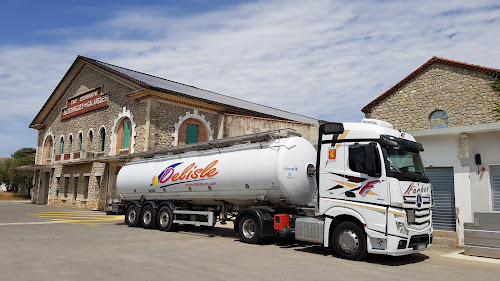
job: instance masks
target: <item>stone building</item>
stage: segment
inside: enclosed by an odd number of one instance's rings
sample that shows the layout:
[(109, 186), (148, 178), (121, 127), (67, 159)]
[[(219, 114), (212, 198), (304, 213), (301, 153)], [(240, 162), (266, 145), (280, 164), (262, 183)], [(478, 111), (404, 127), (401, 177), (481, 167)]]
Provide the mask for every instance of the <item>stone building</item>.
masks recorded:
[(494, 111), (500, 101), (499, 95), (492, 89), (491, 84), (500, 74), (500, 70), (441, 58), (435, 56), (362, 109), (366, 116), (391, 122), (395, 128), (407, 131), (415, 137), (417, 141), (423, 144), (425, 149), (422, 155), (428, 176), (434, 187), (435, 205), (433, 209), (433, 216), (437, 239), (451, 245), (463, 245), (464, 235), (463, 227), (464, 222), (473, 222), (473, 212), (482, 211), (500, 210), (500, 125)]
[(35, 170), (32, 203), (68, 206), (102, 210), (109, 199), (114, 196), (116, 175), (124, 164), (123, 156), (173, 146), (288, 127), (294, 129), (312, 141), (317, 138), (317, 126), (318, 120), (300, 115), (249, 102), (91, 59), (78, 56), (54, 91), (29, 126), (38, 131), (36, 165), (30, 168)]

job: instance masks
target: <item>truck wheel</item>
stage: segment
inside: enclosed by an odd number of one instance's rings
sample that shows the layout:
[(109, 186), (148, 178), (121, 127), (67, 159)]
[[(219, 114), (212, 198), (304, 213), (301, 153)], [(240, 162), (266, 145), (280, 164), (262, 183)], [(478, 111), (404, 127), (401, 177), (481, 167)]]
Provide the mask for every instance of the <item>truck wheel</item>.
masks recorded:
[(253, 216), (247, 216), (249, 215), (242, 217), (239, 223), (238, 227), (240, 239), (243, 242), (253, 244), (257, 244), (259, 243), (261, 239), (260, 234), (260, 228), (258, 222)]
[(125, 217), (125, 223), (131, 227), (135, 227), (140, 225), (140, 222), (138, 209), (137, 205), (131, 203), (127, 209)]
[(360, 260), (367, 256), (367, 248), (366, 235), (358, 224), (349, 221), (345, 221), (337, 225), (333, 233), (332, 242), (335, 252), (342, 258), (353, 260)]
[(164, 206), (158, 211), (157, 222), (158, 226), (161, 231), (166, 231), (173, 230), (175, 225), (173, 222), (173, 214), (171, 210), (168, 206)]
[(154, 212), (153, 208), (149, 205), (148, 205), (142, 208), (142, 216), (141, 214), (142, 223), (143, 227), (147, 229), (154, 228), (156, 227), (156, 223), (157, 223), (156, 219), (154, 216)]

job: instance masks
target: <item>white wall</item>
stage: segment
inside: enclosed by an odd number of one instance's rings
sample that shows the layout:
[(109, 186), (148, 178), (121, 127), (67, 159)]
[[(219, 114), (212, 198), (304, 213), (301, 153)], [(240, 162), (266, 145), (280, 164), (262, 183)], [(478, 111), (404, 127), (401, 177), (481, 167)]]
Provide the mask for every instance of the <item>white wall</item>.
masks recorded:
[[(458, 213), (457, 228), (457, 232), (459, 239), (459, 245), (463, 245), (463, 222), (473, 222), (473, 213), (479, 211), (492, 211), (492, 195), (489, 170), (491, 165), (500, 165), (500, 131), (496, 130), (492, 130), (487, 132), (473, 132), (458, 134), (416, 136), (416, 140), (424, 145), (425, 150), (422, 154), (425, 167), (453, 167), (454, 171), (455, 197), (455, 205)], [(481, 154), (482, 165), (479, 168), (485, 167), (485, 171), (481, 171), (477, 173), (478, 168), (475, 162), (475, 154)]]
[(462, 246), (464, 237), (463, 223), (473, 221), (473, 215), (471, 207), (471, 187), (469, 178), (470, 172), (468, 164), (467, 139), (463, 140), (460, 135), (452, 134), (454, 135), (426, 136), (416, 137), (416, 140), (424, 145), (425, 150), (422, 154), (425, 167), (453, 167), (454, 173), (455, 197), (455, 207), (457, 211), (457, 224), (458, 244)]
[[(483, 211), (492, 211), (492, 194), (490, 178), (490, 165), (500, 165), (500, 131), (495, 132), (480, 133), (468, 134), (469, 144), (471, 174), (470, 172), (471, 191), (472, 212)], [(484, 167), (486, 171), (481, 171), (477, 173), (478, 168), (474, 158), (475, 154), (480, 154), (482, 164), (479, 168)]]

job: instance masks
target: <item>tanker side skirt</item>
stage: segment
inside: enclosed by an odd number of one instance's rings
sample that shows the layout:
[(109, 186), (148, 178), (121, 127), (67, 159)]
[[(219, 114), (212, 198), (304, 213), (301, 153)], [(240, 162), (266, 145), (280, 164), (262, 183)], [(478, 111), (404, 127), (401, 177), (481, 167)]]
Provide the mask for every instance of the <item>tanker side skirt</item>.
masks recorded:
[(176, 223), (192, 225), (213, 226), (214, 224), (214, 213), (210, 211), (200, 211), (180, 210), (173, 210), (174, 216), (177, 214), (206, 216), (207, 217), (207, 221), (200, 221), (182, 220), (174, 219), (173, 222)]

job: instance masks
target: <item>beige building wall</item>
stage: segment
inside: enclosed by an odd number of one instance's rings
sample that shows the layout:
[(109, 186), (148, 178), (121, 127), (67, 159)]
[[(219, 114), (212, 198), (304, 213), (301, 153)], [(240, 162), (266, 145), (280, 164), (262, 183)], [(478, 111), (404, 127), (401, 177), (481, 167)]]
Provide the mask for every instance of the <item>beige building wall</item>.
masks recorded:
[(219, 138), (250, 134), (267, 131), (289, 128), (294, 130), (302, 135), (302, 137), (313, 143), (317, 143), (319, 127), (315, 124), (308, 124), (296, 122), (263, 118), (226, 114), (222, 116), (220, 131), (218, 135)]

